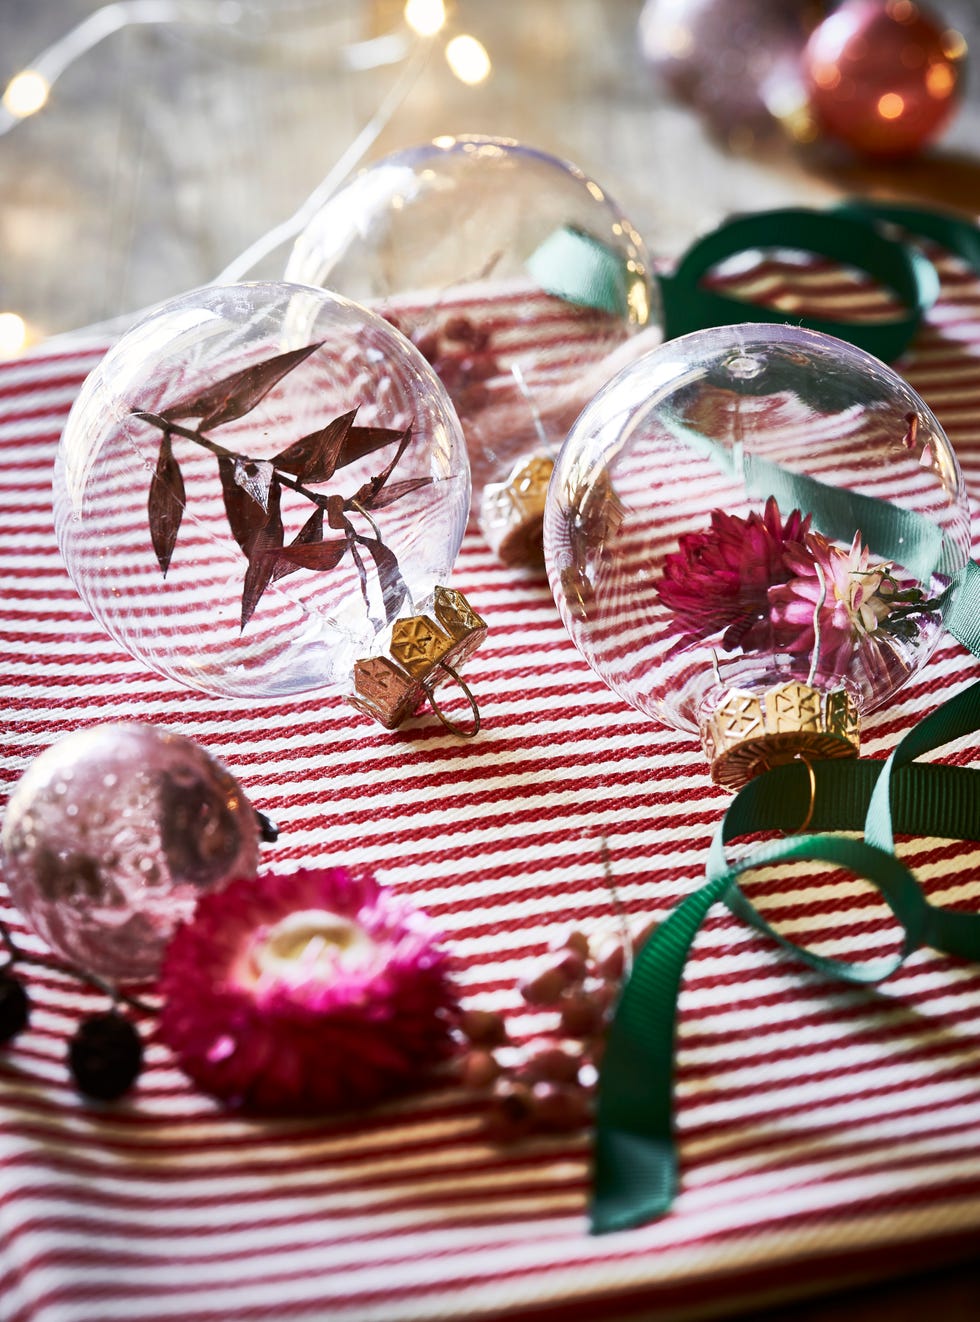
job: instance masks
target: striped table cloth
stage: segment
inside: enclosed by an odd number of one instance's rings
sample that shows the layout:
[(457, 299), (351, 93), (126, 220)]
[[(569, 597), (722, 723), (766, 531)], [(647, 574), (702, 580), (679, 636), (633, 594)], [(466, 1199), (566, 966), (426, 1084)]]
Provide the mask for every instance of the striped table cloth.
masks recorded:
[[(31, 968), (32, 1024), (0, 1057), (0, 1219), (3, 1322), (252, 1322), (287, 1319), (375, 1322), (495, 1319), (577, 1322), (690, 1317), (975, 1252), (980, 1241), (980, 968), (923, 951), (875, 992), (841, 986), (811, 974), (718, 909), (698, 937), (682, 989), (676, 1101), (683, 1184), (673, 1213), (648, 1227), (599, 1238), (588, 1235), (589, 1140), (584, 1132), (498, 1146), (485, 1137), (483, 1098), (448, 1086), (344, 1118), (266, 1123), (229, 1116), (189, 1086), (161, 1045), (151, 1045), (139, 1086), (122, 1104), (82, 1104), (66, 1076), (65, 1045), (80, 1018), (105, 1002), (59, 973)], [(467, 535), (453, 580), (492, 628), (465, 673), (482, 706), (483, 730), (474, 741), (457, 741), (429, 714), (390, 735), (339, 700), (310, 697), (243, 708), (163, 682), (117, 649), (79, 603), (53, 541), (50, 484), (53, 455), (70, 404), (106, 344), (77, 335), (0, 368), (0, 809), (32, 757), (69, 730), (108, 720), (148, 720), (190, 736), (221, 758), (282, 832), (263, 864), (280, 871), (329, 863), (366, 865), (425, 909), (447, 934), (466, 1005), (505, 1011), (516, 1035), (534, 1034), (537, 1014), (524, 1007), (516, 986), (557, 937), (607, 927), (615, 910), (603, 868), (604, 841), (619, 903), (636, 926), (661, 917), (702, 881), (707, 844), (726, 804), (692, 738), (655, 726), (621, 703), (579, 657), (564, 634), (544, 579), (502, 568), (475, 534)], [(980, 282), (942, 257), (943, 296), (901, 367), (946, 425), (974, 491), (980, 493)], [(864, 754), (882, 758), (917, 719), (978, 675), (975, 661), (948, 639), (916, 679), (866, 725)], [(916, 840), (906, 850), (934, 902), (980, 905), (979, 852), (968, 844)], [(871, 307), (874, 299), (829, 270), (813, 268), (807, 297), (832, 309)], [(790, 928), (818, 915), (832, 929), (839, 906), (796, 889), (781, 901)], [(762, 293), (778, 290), (786, 273), (773, 266), (755, 273)], [(945, 755), (980, 765), (980, 744), (959, 744)], [(3, 916), (30, 946), (22, 919), (4, 902)]]

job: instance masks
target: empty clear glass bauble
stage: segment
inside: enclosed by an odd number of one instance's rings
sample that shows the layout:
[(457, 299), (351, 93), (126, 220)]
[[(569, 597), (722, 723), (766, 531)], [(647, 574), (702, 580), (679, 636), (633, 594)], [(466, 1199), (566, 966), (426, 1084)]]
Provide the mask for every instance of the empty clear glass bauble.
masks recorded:
[[(643, 326), (660, 326), (660, 309), (643, 243), (633, 226), (600, 186), (571, 164), (508, 139), (450, 136), (392, 154), (367, 168), (325, 203), (298, 238), (287, 267), (287, 278), (330, 288), (380, 311), (409, 337), (433, 365), (450, 394), (464, 427), (472, 465), (475, 511), (492, 545), (506, 562), (540, 555), (540, 523), (545, 488), (555, 454), (582, 406), (618, 368), (608, 358)], [(538, 499), (537, 534), (529, 525)]]
[(142, 980), (156, 975), (165, 946), (178, 923), (191, 917), (198, 896), (238, 878), (254, 877), (258, 862), (259, 822), (242, 790), (226, 769), (188, 738), (148, 725), (124, 722), (76, 731), (58, 741), (33, 761), (13, 791), (5, 814), (0, 844), (3, 877), (14, 903), (52, 950), (82, 970), (115, 981)]
[(383, 650), (397, 615), (415, 615), (449, 577), (470, 507), (468, 462), (459, 423), (444, 389), (429, 364), (387, 321), (336, 295), (288, 283), (259, 283), (194, 290), (154, 310), (119, 341), (87, 379), (66, 423), (55, 470), (55, 517), (58, 542), (74, 584), (95, 617), (120, 644), (153, 669), (189, 687), (234, 698), (286, 695), (308, 690), (349, 690), (354, 663)]
[(699, 331), (664, 344), (625, 369), (589, 405), (573, 427), (557, 463), (545, 521), (545, 551), (551, 585), (564, 622), (579, 649), (605, 681), (630, 704), (668, 726), (700, 732), (716, 780), (736, 785), (767, 765), (799, 756), (837, 756), (856, 752), (860, 716), (887, 700), (930, 656), (954, 599), (970, 548), (967, 496), (955, 456), (935, 415), (898, 374), (865, 352), (831, 337), (789, 326), (744, 325)]

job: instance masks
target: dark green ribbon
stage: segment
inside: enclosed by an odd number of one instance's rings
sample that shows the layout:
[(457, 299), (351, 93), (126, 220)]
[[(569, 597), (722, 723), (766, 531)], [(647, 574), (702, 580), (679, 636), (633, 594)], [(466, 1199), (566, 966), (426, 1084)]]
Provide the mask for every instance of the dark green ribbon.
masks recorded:
[[(975, 683), (914, 726), (885, 762), (867, 760), (796, 763), (775, 769), (748, 783), (733, 800), (711, 844), (705, 885), (682, 902), (654, 932), (639, 952), (611, 1024), (599, 1081), (594, 1148), (592, 1227), (596, 1234), (635, 1226), (669, 1211), (676, 1191), (677, 1166), (672, 1117), (673, 1067), (678, 992), (691, 945), (710, 909), (718, 902), (819, 973), (856, 983), (877, 982), (893, 973), (911, 953), (924, 946), (967, 959), (980, 960), (980, 916), (932, 906), (913, 874), (893, 853), (894, 833), (980, 840), (980, 770), (915, 762), (917, 758), (980, 728), (980, 683)], [(901, 948), (892, 958), (852, 963), (821, 956), (787, 939), (768, 924), (737, 885), (740, 875), (767, 865), (798, 861), (824, 862), (843, 867), (876, 886), (905, 934)], [(768, 843), (729, 864), (724, 847), (737, 837), (762, 830), (794, 831), (805, 820), (814, 833)], [(980, 619), (980, 567), (972, 563), (960, 592), (962, 618)], [(864, 829), (863, 841), (824, 835), (820, 831)], [(978, 655), (974, 638), (959, 638)]]
[[(732, 218), (689, 247), (671, 275), (660, 277), (666, 339), (706, 327), (760, 321), (800, 324), (854, 343), (887, 362), (902, 354), (940, 292), (935, 266), (915, 247), (888, 237), (870, 215), (796, 208), (768, 211)], [(748, 301), (708, 287), (703, 281), (710, 271), (733, 256), (764, 249), (790, 249), (825, 257), (860, 270), (891, 292), (900, 308), (876, 321), (852, 321), (819, 317)]]
[[(637, 1226), (670, 1210), (677, 1187), (677, 1160), (673, 1124), (673, 1068), (678, 994), (690, 948), (709, 911), (718, 902), (820, 974), (860, 984), (874, 983), (890, 975), (915, 951), (925, 946), (956, 957), (980, 961), (980, 916), (930, 905), (913, 873), (894, 854), (894, 833), (980, 840), (980, 770), (916, 762), (918, 758), (980, 728), (980, 683), (975, 683), (918, 723), (900, 742), (886, 761), (857, 760), (791, 764), (771, 771), (747, 784), (730, 805), (709, 849), (706, 883), (675, 908), (639, 951), (610, 1026), (598, 1087), (591, 1217), (595, 1234)], [(739, 886), (739, 877), (762, 866), (799, 861), (824, 862), (848, 869), (877, 888), (905, 936), (892, 958), (850, 962), (821, 956), (785, 938), (764, 919)], [(898, 207), (866, 207), (867, 224), (894, 223), (913, 234), (938, 240), (980, 271), (980, 232), (959, 218)], [(955, 597), (944, 621), (949, 632), (975, 655), (980, 656), (980, 566), (971, 561), (955, 575)], [(758, 846), (732, 863), (725, 847), (739, 836), (770, 829), (794, 833), (804, 821), (810, 833)], [(863, 830), (863, 839), (848, 839), (822, 832)], [(890, 506), (881, 511), (887, 541)]]
[[(668, 340), (695, 330), (750, 321), (801, 325), (845, 339), (886, 361), (895, 361), (909, 344), (939, 293), (939, 278), (933, 265), (909, 238), (934, 240), (963, 259), (980, 274), (980, 232), (975, 225), (956, 214), (854, 200), (834, 209), (788, 208), (764, 211), (731, 218), (694, 243), (685, 251), (673, 272), (656, 276), (663, 308), (664, 336)], [(723, 293), (706, 282), (709, 274), (725, 261), (752, 252), (782, 249), (822, 256), (863, 272), (891, 293), (899, 308), (873, 321), (819, 317)], [(553, 232), (528, 259), (528, 270), (546, 291), (566, 301), (628, 318), (632, 315), (629, 293), (639, 277), (619, 251), (595, 235), (575, 226), (564, 226)]]

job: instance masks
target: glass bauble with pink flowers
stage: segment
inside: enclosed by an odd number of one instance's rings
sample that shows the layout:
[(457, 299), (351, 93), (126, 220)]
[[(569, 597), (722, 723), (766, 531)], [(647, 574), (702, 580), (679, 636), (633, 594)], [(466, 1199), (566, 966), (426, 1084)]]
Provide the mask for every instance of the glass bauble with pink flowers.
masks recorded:
[(596, 671), (630, 704), (666, 725), (698, 733), (716, 782), (735, 787), (772, 765), (791, 760), (857, 755), (862, 718), (888, 700), (931, 656), (955, 603), (970, 552), (969, 511), (964, 483), (951, 445), (932, 410), (898, 373), (864, 351), (829, 336), (791, 326), (745, 324), (700, 331), (662, 345), (624, 369), (582, 412), (559, 455), (545, 519), (545, 550), (552, 590), (572, 639)]

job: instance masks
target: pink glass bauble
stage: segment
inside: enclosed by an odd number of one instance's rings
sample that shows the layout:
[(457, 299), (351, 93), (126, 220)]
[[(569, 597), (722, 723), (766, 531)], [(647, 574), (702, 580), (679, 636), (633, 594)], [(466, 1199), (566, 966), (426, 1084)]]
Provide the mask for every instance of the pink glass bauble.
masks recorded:
[(115, 982), (153, 978), (175, 925), (190, 916), (199, 894), (222, 886), (236, 877), (254, 877), (258, 860), (259, 825), (255, 812), (232, 775), (190, 739), (146, 725), (125, 722), (74, 732), (50, 747), (33, 762), (12, 792), (0, 837), (0, 865), (12, 899), (34, 929), (55, 952), (79, 968)]
[(802, 68), (813, 114), (820, 130), (865, 156), (898, 157), (916, 153), (944, 129), (957, 106), (967, 50), (962, 36), (910, 0), (847, 0), (815, 29), (802, 55)]
[(773, 131), (788, 102), (795, 106), (800, 100), (799, 56), (820, 14), (816, 0), (646, 0), (639, 19), (638, 42), (644, 60), (676, 97), (695, 108), (714, 132), (734, 145)]

